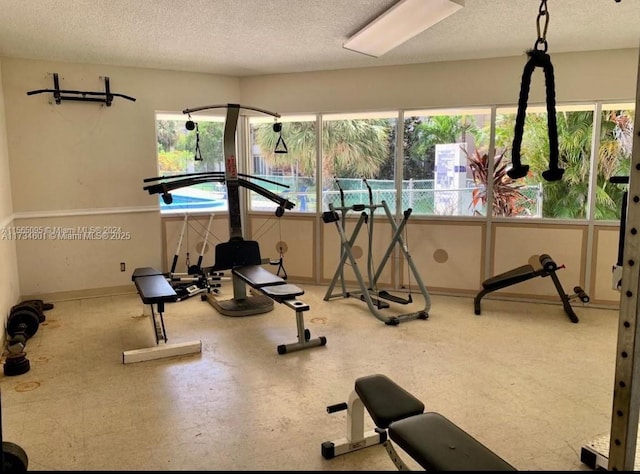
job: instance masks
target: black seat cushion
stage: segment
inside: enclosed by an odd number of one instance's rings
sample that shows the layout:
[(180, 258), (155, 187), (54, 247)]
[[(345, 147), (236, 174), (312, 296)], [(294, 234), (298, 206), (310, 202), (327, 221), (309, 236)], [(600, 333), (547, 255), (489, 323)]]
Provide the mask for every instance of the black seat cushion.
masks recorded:
[(451, 471), (512, 471), (516, 469), (441, 414), (431, 412), (393, 422), (389, 427), (389, 437), (426, 470)]
[(177, 300), (177, 294), (173, 288), (163, 275), (153, 275), (149, 276), (139, 276), (134, 281), (139, 294), (144, 304), (151, 304), (167, 302), (173, 302)]
[(278, 302), (293, 299), (304, 294), (304, 290), (292, 284), (281, 284), (283, 285), (264, 286), (260, 289), (263, 293)]
[(270, 272), (261, 266), (259, 265), (248, 265), (233, 268), (232, 273), (242, 279), (245, 283), (254, 288), (258, 288), (259, 289), (266, 286), (283, 285), (287, 282), (282, 278)]
[(482, 284), (483, 288), (490, 290), (494, 290), (504, 288), (527, 280), (536, 277), (537, 274), (532, 265), (524, 265), (485, 280)]
[(142, 276), (147, 276), (162, 275), (162, 272), (159, 271), (154, 268), (150, 267), (141, 267), (135, 269), (132, 275), (132, 281), (135, 281), (136, 278)]
[(394, 421), (419, 414), (424, 411), (424, 404), (410, 393), (398, 385), (386, 376), (381, 374), (375, 374), (356, 379), (355, 390), (378, 428), (385, 429)]

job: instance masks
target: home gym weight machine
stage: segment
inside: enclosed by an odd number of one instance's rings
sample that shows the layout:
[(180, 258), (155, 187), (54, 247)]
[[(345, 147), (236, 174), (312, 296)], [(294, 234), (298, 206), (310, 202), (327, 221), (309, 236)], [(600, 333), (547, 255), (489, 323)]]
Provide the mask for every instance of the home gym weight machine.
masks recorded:
[[(324, 223), (335, 223), (341, 242), (341, 257), (337, 268), (323, 300), (327, 301), (339, 297), (346, 298), (351, 296), (358, 295), (362, 301), (366, 302), (371, 313), (378, 319), (389, 325), (397, 325), (401, 322), (417, 319), (427, 319), (431, 304), (430, 296), (414, 263), (402, 236), (403, 231), (412, 212), (411, 207), (405, 211), (399, 226), (393, 217), (386, 201), (382, 200), (380, 204), (374, 204), (372, 190), (366, 179), (362, 179), (368, 190), (369, 198), (369, 204), (357, 204), (350, 206), (346, 206), (344, 192), (337, 178), (333, 178), (340, 192), (341, 206), (335, 206), (329, 202), (329, 211), (324, 212), (322, 216)], [(378, 282), (383, 270), (394, 250), (398, 244), (426, 304), (422, 310), (402, 314), (386, 316), (378, 310), (388, 308), (389, 304), (382, 300), (400, 304), (409, 304), (413, 302), (411, 295), (410, 282), (408, 297), (404, 298), (393, 294), (386, 290), (378, 290)], [(376, 268), (373, 262), (373, 253), (372, 246), (374, 217), (376, 209), (383, 209), (387, 220), (393, 231), (393, 236), (380, 263)], [(365, 281), (353, 252), (353, 248), (360, 230), (365, 223), (368, 227), (368, 248), (367, 265), (368, 281)], [(347, 291), (344, 275), (344, 267), (348, 259), (359, 286), (359, 290)], [(349, 211), (361, 212), (350, 237), (346, 233), (346, 218)], [(339, 279), (341, 286), (341, 292), (332, 293)]]
[(223, 272), (217, 272), (202, 266), (205, 251), (207, 247), (210, 229), (215, 214), (210, 214), (206, 231), (198, 259), (196, 264), (191, 264), (189, 257), (189, 252), (186, 253), (186, 262), (187, 272), (177, 272), (177, 266), (183, 239), (186, 231), (188, 234), (188, 214), (185, 213), (177, 244), (177, 248), (172, 261), (172, 265), (167, 277), (170, 283), (178, 295), (178, 302), (199, 294), (200, 294), (202, 299), (206, 300), (206, 294), (211, 292), (218, 293), (218, 288), (222, 287), (220, 282), (224, 277)]
[[(225, 167), (224, 173), (218, 172), (194, 173), (186, 175), (151, 178), (159, 183), (143, 187), (150, 194), (161, 194), (165, 203), (172, 203), (171, 191), (176, 189), (206, 182), (220, 182), (226, 184), (229, 210), (229, 241), (217, 244), (215, 250), (215, 263), (211, 269), (213, 271), (231, 270), (233, 289), (233, 298), (226, 300), (219, 300), (208, 294), (206, 300), (224, 316), (244, 316), (264, 313), (272, 310), (274, 301), (295, 310), (298, 342), (278, 345), (277, 352), (282, 354), (327, 344), (324, 336), (311, 339), (309, 330), (304, 327), (304, 313), (310, 309), (308, 304), (296, 299), (305, 292), (295, 285), (287, 283), (285, 279), (262, 268), (263, 263), (272, 263), (261, 258), (258, 242), (243, 239), (239, 187), (241, 186), (260, 194), (278, 205), (274, 215), (281, 217), (285, 211), (294, 208), (294, 203), (251, 181), (255, 179), (286, 187), (280, 183), (239, 173), (237, 169), (236, 151), (236, 131), (240, 109), (246, 109), (272, 116), (277, 119), (281, 115), (263, 109), (237, 104), (211, 105), (182, 110), (191, 119), (191, 114), (200, 111), (225, 107), (226, 113), (223, 140)], [(287, 148), (281, 136), (282, 124), (276, 121), (273, 126), (274, 132), (281, 134), (276, 146), (276, 153), (287, 153)], [(247, 295), (247, 285), (260, 294)]]

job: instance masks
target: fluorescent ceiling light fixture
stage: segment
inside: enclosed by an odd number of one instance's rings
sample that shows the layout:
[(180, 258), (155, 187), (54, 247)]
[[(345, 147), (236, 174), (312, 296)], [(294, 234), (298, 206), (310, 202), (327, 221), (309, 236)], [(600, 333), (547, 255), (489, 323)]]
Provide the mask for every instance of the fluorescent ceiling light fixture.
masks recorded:
[(344, 48), (370, 56), (379, 57), (456, 12), (464, 7), (464, 0), (401, 0), (362, 29), (343, 44)]

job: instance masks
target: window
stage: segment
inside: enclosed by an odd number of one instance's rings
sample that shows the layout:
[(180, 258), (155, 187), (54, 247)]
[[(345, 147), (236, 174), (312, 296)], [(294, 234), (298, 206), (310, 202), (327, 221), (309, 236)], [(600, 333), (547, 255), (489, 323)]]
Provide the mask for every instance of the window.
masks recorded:
[(604, 104), (601, 111), (601, 126), (598, 156), (596, 204), (594, 216), (595, 220), (619, 220), (621, 216), (623, 193), (627, 190), (627, 186), (623, 184), (613, 184), (608, 181), (613, 176), (629, 176), (630, 171), (634, 120), (634, 104), (627, 103), (625, 104)]
[[(329, 210), (329, 202), (338, 207), (349, 207), (355, 204), (369, 204), (380, 205), (382, 201), (386, 202), (392, 214), (395, 214), (396, 199), (395, 180), (395, 145), (397, 132), (398, 112), (380, 112), (374, 113), (327, 115), (323, 116), (322, 159), (322, 210)], [(385, 214), (381, 207), (374, 211)]]
[[(546, 181), (541, 174), (549, 168), (549, 132), (545, 107), (527, 107), (521, 147), (521, 164), (529, 166), (529, 172), (524, 178), (509, 181), (510, 189), (516, 189), (520, 198), (511, 200), (511, 207), (504, 213), (500, 207), (496, 208), (494, 199), (494, 216), (527, 217), (537, 217), (561, 219), (587, 219), (594, 112), (594, 105), (556, 106), (556, 114), (559, 148), (559, 167), (565, 171), (560, 181)], [(497, 109), (496, 126), (496, 155), (503, 154), (510, 160), (514, 135), (516, 108)], [(494, 191), (494, 195), (498, 197), (503, 193)]]
[[(600, 122), (597, 152), (592, 152), (596, 104), (556, 105), (559, 146), (559, 165), (564, 171), (562, 181), (548, 182), (541, 175), (549, 167), (549, 141), (546, 108), (542, 106), (527, 106), (521, 152), (521, 164), (529, 166), (529, 173), (524, 178), (513, 180), (506, 174), (511, 165), (516, 106), (496, 108), (495, 117), (495, 150), (493, 176), (489, 176), (489, 149), (492, 113), (490, 108), (422, 110), (405, 110), (402, 139), (402, 178), (396, 182), (396, 151), (399, 111), (322, 115), (322, 147), (319, 152), (317, 117), (313, 115), (281, 117), (277, 122), (282, 126), (280, 132), (274, 131), (274, 117), (252, 116), (238, 126), (248, 124), (248, 170), (261, 186), (294, 202), (293, 213), (313, 213), (327, 211), (331, 202), (335, 207), (386, 202), (391, 212), (411, 208), (415, 215), (466, 216), (486, 216), (489, 206), (493, 217), (619, 220), (626, 185), (609, 182), (611, 176), (628, 176), (630, 164), (634, 117), (634, 103), (603, 103), (598, 118)], [(193, 116), (198, 128), (187, 131), (185, 114), (157, 113), (158, 173), (163, 176), (202, 172), (224, 172), (223, 132), (225, 118), (221, 116)], [(166, 205), (160, 196), (161, 212), (192, 210), (212, 211), (228, 210), (224, 180), (214, 180), (172, 192), (173, 204)], [(249, 192), (249, 210), (272, 212), (278, 205), (255, 192)], [(590, 187), (595, 184), (592, 208), (590, 209)], [(285, 148), (286, 153), (276, 153), (276, 147)], [(591, 178), (592, 167), (598, 176)], [(493, 197), (491, 204), (487, 202), (490, 193)]]
[[(159, 177), (204, 172), (224, 172), (223, 135), (225, 117), (201, 116), (191, 118), (196, 124), (195, 130), (187, 130), (186, 123), (189, 118), (182, 114), (157, 113), (156, 118), (156, 129)], [(173, 199), (172, 203), (167, 205), (159, 195), (161, 213), (183, 212), (186, 210), (207, 212), (227, 210), (226, 187), (222, 182), (213, 181), (174, 190), (171, 194)]]
[(429, 215), (448, 215), (459, 216), (486, 215), (486, 174), (488, 146), (488, 140), (482, 141), (484, 127), (489, 128), (491, 115), (489, 109), (454, 110), (417, 110), (405, 112), (404, 125), (402, 196), (404, 208), (412, 208), (416, 214)]
[[(315, 213), (317, 208), (316, 203), (316, 161), (317, 137), (315, 116), (304, 116), (300, 117), (282, 117), (278, 121), (281, 125), (281, 132), (275, 132), (273, 128), (274, 118), (252, 117), (249, 120), (251, 151), (250, 165), (252, 176), (268, 181), (252, 180), (261, 186), (293, 202), (295, 206), (290, 212), (300, 212)], [(250, 192), (250, 209), (256, 211), (276, 210), (277, 204), (254, 192)]]

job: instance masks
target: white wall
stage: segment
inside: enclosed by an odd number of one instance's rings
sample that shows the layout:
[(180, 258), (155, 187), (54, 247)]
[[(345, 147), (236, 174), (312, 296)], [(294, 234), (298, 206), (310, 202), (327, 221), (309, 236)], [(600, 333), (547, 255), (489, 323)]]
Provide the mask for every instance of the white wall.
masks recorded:
[[(11, 195), (11, 178), (9, 168), (9, 157), (7, 145), (7, 129), (6, 129), (4, 92), (1, 86), (1, 80), (3, 73), (2, 64), (0, 60), (0, 264), (0, 317), (0, 321), (8, 314), (10, 309), (18, 300), (20, 293), (20, 288), (18, 276), (17, 255), (15, 241), (2, 238), (13, 224), (12, 217), (13, 211)], [(4, 330), (0, 338), (4, 341)]]
[[(240, 85), (236, 78), (155, 70), (10, 59), (4, 59), (2, 83), (5, 97), (9, 163), (15, 225), (37, 230), (85, 227), (112, 227), (130, 235), (130, 240), (95, 240), (96, 236), (70, 241), (45, 235), (18, 241), (17, 254), (21, 294), (30, 296), (56, 292), (118, 287), (131, 289), (130, 274), (136, 266), (162, 266), (162, 232), (157, 196), (143, 192), (143, 179), (158, 175), (155, 127), (155, 111), (181, 111), (185, 108), (217, 103), (238, 102)], [(28, 91), (53, 88), (53, 73), (59, 73), (60, 89), (104, 92), (104, 83), (99, 77), (110, 77), (110, 91), (134, 97), (135, 102), (116, 97), (110, 107), (100, 103), (67, 101), (55, 105), (52, 94), (27, 95)], [(120, 272), (120, 262), (126, 262), (126, 272)]]
[[(449, 62), (389, 67), (329, 71), (313, 73), (289, 74), (240, 78), (241, 92), (243, 103), (258, 104), (281, 113), (304, 113), (450, 107), (460, 106), (513, 105), (517, 104), (523, 70), (528, 58), (524, 53), (518, 57)], [(637, 50), (621, 50), (566, 54), (550, 54), (554, 69), (557, 101), (629, 100), (635, 98), (635, 82), (638, 60)], [(529, 104), (545, 103), (544, 72), (538, 67), (532, 76)]]

